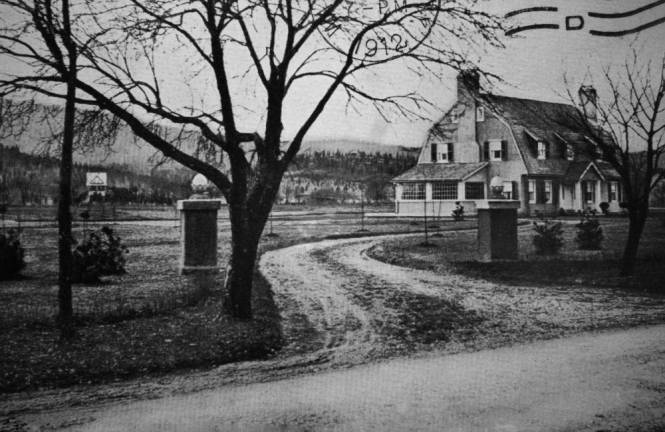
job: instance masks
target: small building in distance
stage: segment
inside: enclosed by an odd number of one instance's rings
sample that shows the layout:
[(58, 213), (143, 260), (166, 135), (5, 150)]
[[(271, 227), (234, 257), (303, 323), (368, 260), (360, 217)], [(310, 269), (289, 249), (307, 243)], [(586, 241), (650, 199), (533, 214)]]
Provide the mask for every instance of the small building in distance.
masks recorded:
[[(578, 108), (572, 105), (494, 95), (481, 92), (478, 72), (470, 71), (457, 76), (457, 101), (444, 117), (432, 127), (421, 149), (417, 165), (392, 180), (395, 187), (395, 210), (398, 215), (422, 216), (426, 210), (428, 216), (449, 216), (459, 200), (468, 214), (475, 214), (477, 201), (488, 199), (491, 179), (501, 179), (504, 198), (520, 201), (519, 213), (527, 215), (556, 213), (561, 209), (569, 211), (598, 210), (600, 202), (608, 202), (610, 211), (619, 211), (622, 193), (619, 175), (609, 164), (601, 160), (595, 142), (585, 134)], [(579, 91), (580, 101), (591, 123), (595, 120), (597, 96), (594, 87), (582, 86)]]

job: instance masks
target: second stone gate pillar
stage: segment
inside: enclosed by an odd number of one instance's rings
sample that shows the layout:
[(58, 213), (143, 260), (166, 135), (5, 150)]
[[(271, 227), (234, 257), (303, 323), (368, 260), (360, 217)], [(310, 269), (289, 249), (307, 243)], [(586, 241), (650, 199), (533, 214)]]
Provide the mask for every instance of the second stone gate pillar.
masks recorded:
[(487, 200), (479, 202), (477, 206), (478, 218), (478, 249), (481, 261), (504, 260), (513, 260), (518, 258), (517, 227), (517, 210), (519, 207), (519, 201), (513, 200)]

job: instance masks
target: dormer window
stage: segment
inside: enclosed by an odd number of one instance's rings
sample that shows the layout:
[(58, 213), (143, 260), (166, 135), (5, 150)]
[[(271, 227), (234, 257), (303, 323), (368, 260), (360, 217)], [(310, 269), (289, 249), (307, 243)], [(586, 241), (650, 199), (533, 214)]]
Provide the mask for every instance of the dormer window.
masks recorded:
[(490, 160), (493, 161), (499, 161), (503, 160), (503, 146), (502, 141), (498, 140), (494, 140), (496, 141), (490, 141), (489, 144), (489, 152)]
[(458, 112), (452, 111), (450, 114), (450, 122), (455, 124), (459, 122), (459, 117), (457, 113)]
[(431, 162), (440, 163), (446, 163), (453, 162), (454, 158), (453, 153), (453, 149), (454, 147), (452, 143), (432, 143), (431, 146)]
[(476, 121), (479, 122), (483, 122), (485, 118), (485, 114), (484, 107), (477, 107), (476, 110)]
[(538, 151), (537, 158), (540, 160), (544, 160), (548, 158), (548, 148), (547, 143), (546, 143), (542, 141), (538, 141), (537, 146), (537, 153)]
[(575, 154), (573, 146), (569, 144), (567, 144), (566, 149), (566, 159), (570, 161), (573, 161), (575, 156)]

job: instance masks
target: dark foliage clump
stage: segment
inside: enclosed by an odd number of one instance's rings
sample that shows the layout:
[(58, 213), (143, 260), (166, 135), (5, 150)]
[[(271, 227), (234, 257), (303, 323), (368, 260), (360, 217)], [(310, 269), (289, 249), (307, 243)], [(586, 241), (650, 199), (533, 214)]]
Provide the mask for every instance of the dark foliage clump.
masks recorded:
[(601, 211), (604, 215), (608, 215), (609, 213), (609, 208), (610, 206), (608, 202), (601, 202), (599, 205)]
[(598, 219), (590, 217), (585, 217), (576, 225), (577, 231), (576, 241), (580, 250), (597, 250), (601, 249), (601, 244), (604, 236)]
[(0, 233), (0, 280), (5, 280), (15, 278), (25, 266), (24, 257), (24, 250), (21, 246), (19, 236), (19, 232), (12, 229), (10, 229), (5, 232)]
[(563, 237), (562, 223), (558, 222), (554, 223), (545, 220), (534, 222), (534, 230), (537, 232), (533, 239), (534, 246), (538, 255), (552, 255), (558, 253), (563, 244), (562, 236)]
[(81, 242), (76, 246), (73, 252), (73, 262), (72, 281), (76, 283), (85, 282), (98, 282), (100, 276), (116, 275), (126, 273), (125, 266), (128, 250), (126, 246), (122, 244), (119, 236), (115, 235), (112, 229), (106, 226), (98, 231), (92, 232)]

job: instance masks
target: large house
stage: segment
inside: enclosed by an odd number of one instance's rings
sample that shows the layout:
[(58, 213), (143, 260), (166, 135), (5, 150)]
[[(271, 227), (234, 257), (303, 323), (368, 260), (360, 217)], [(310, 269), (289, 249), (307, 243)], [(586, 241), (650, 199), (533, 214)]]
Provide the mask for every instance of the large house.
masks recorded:
[[(466, 72), (457, 77), (457, 101), (446, 115), (432, 127), (422, 148), (416, 166), (393, 179), (396, 193), (395, 205), (397, 215), (422, 216), (426, 210), (428, 216), (449, 216), (459, 200), (467, 213), (475, 214), (478, 201), (488, 199), (491, 191), (490, 186), (502, 186), (502, 197), (520, 201), (520, 214), (554, 214), (560, 209), (573, 210), (599, 209), (600, 202), (608, 202), (610, 211), (620, 211), (621, 189), (618, 173), (605, 162), (598, 160), (597, 146), (584, 132), (584, 124), (593, 124), (596, 114), (596, 91), (590, 86), (582, 86), (579, 93), (583, 111), (571, 105), (493, 95), (480, 92), (478, 73)], [(591, 122), (580, 121), (579, 112), (584, 112)]]

